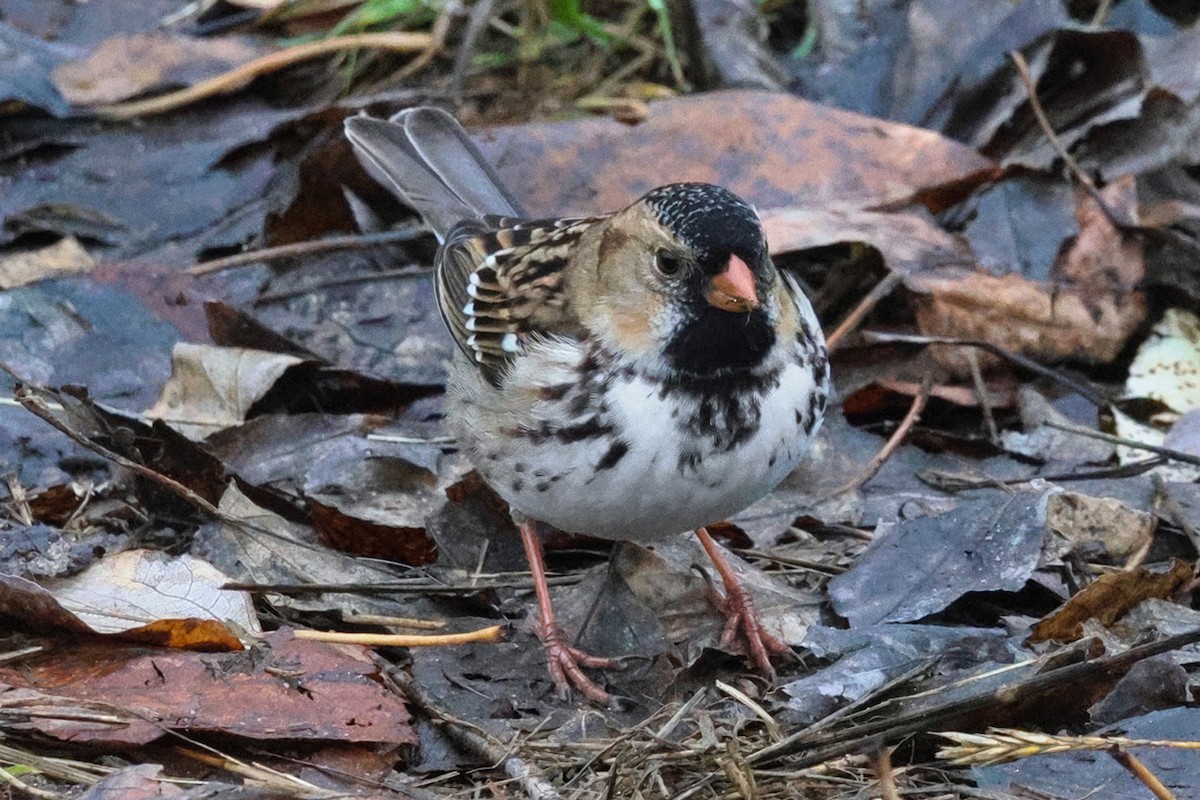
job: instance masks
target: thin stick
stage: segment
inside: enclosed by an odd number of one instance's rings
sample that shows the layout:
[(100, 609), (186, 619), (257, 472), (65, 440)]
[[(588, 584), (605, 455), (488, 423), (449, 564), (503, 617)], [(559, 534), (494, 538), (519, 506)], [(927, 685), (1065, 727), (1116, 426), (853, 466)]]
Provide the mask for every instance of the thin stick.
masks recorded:
[(11, 773), (6, 769), (0, 767), (0, 781), (6, 782), (19, 791), (27, 793), (32, 797), (39, 798), (43, 800), (60, 800), (67, 795), (41, 789), (30, 785), (19, 779), (15, 774)]
[(875, 332), (865, 332), (862, 337), (870, 343), (901, 343), (927, 345), (935, 344), (974, 347), (985, 350), (1006, 360), (1022, 368), (1048, 378), (1077, 393), (1098, 407), (1106, 407), (1110, 400), (1093, 387), (1075, 380), (1051, 368), (1016, 353), (1011, 352), (990, 342), (974, 339)]
[(903, 279), (902, 273), (896, 271), (890, 272), (870, 290), (850, 313), (826, 339), (826, 345), (828, 352), (833, 353), (839, 346), (845, 337), (857, 328), (863, 320), (882, 300), (888, 296)]
[(1173, 449), (1141, 442), (1073, 425), (1047, 420), (1042, 425), (1077, 435), (1095, 439), (1109, 443), (1152, 452), (1177, 461), (1200, 466), (1200, 456)]
[(1052, 147), (1076, 180), (1098, 205), (1110, 224), (1119, 229), (1126, 227), (1130, 224), (1118, 218), (1109, 206), (1091, 179), (1082, 169), (1076, 160), (1069, 154), (1054, 130), (1037, 94), (1037, 87), (1024, 56), (1018, 51), (1013, 50), (1008, 53), (1027, 91), (1031, 108), (1039, 124)]
[(991, 403), (978, 362), (977, 354), (974, 349), (967, 349), (965, 352), (976, 394), (979, 401), (989, 439), (992, 444), (999, 445), (1000, 438)]
[(187, 275), (196, 276), (208, 275), (250, 264), (273, 261), (331, 251), (372, 248), (380, 245), (411, 241), (425, 232), (424, 226), (414, 225), (382, 232), (335, 236), (313, 241), (299, 242), (240, 253), (207, 261), (185, 271)]
[(384, 270), (351, 276), (295, 288), (290, 290), (277, 292), (264, 292), (257, 297), (255, 304), (260, 305), (285, 301), (313, 293), (353, 285), (403, 279), (422, 279), (432, 275), (432, 268), (413, 266), (412, 267), (390, 270)]
[(458, 3), (445, 3), (432, 24), (430, 31), (430, 40), (428, 46), (405, 66), (388, 77), (388, 83), (398, 84), (425, 67), (444, 49), (446, 39), (449, 33), (452, 21), (459, 11)]
[(504, 640), (504, 632), (501, 626), (497, 625), (468, 632), (453, 634), (421, 635), (415, 634), (382, 634), (337, 632), (306, 630), (295, 630), (295, 638), (341, 644), (356, 644), (371, 647), (411, 647), (434, 646), (454, 646), (472, 643), (494, 643)]
[[(1192, 239), (1168, 227), (1151, 227), (1121, 220), (1108, 204), (1092, 181), (1065, 149), (1050, 125), (1048, 118), (1037, 97), (1036, 89), (1026, 61), (1019, 52), (1013, 51), (1008, 54), (1013, 61), (1030, 97), (1031, 107), (1050, 143), (1074, 177), (1085, 189), (1097, 204), (1109, 223), (1121, 232), (1138, 236), (1144, 241), (1156, 241), (1181, 250), (1193, 258), (1200, 257), (1200, 246)], [(1111, 0), (1103, 0), (1096, 14), (1106, 13), (1106, 6), (1111, 5)]]
[(428, 50), (434, 40), (429, 34), (419, 33), (385, 32), (381, 33), (367, 33), (337, 37), (288, 48), (253, 60), (241, 66), (183, 89), (148, 99), (93, 107), (92, 111), (99, 116), (111, 119), (122, 120), (170, 111), (215, 95), (238, 90), (254, 78), (277, 71), (305, 60), (341, 50), (363, 48), (382, 49), (408, 53)]
[(408, 628), (423, 630), (436, 630), (446, 627), (446, 622), (438, 620), (431, 620), (370, 614), (351, 613), (345, 617), (345, 621), (358, 624)]
[(183, 746), (176, 746), (171, 749), (181, 755), (228, 772), (260, 783), (270, 789), (290, 795), (315, 798), (331, 798), (337, 795), (333, 792), (316, 786), (295, 776), (285, 775), (258, 764), (247, 763), (220, 751), (207, 752)]
[(561, 800), (561, 796), (538, 768), (512, 754), (512, 745), (503, 743), (483, 728), (456, 717), (440, 706), (431, 694), (415, 681), (392, 669), (386, 668), (381, 671), (385, 679), (426, 715), (454, 742), (462, 748), (503, 769), (508, 775), (519, 783), (530, 800)]
[(1117, 744), (1107, 751), (1113, 759), (1147, 787), (1158, 800), (1176, 800), (1175, 796), (1141, 761)]
[[(528, 590), (533, 587), (531, 581), (525, 578), (497, 578), (480, 579), (476, 584), (462, 585), (436, 583), (426, 579), (401, 580), (366, 584), (334, 583), (263, 583), (232, 581), (222, 584), (221, 589), (285, 595), (293, 595), (324, 592), (364, 595), (389, 594), (420, 594), (443, 595), (473, 594), (488, 589), (509, 589)], [(578, 575), (547, 576), (547, 584), (551, 586), (575, 585), (583, 579)]]
[(879, 786), (881, 800), (901, 800), (895, 781), (890, 755), (890, 749), (880, 745), (874, 757), (874, 768)]
[(450, 94), (456, 101), (462, 98), (466, 77), (476, 53), (478, 43), (492, 15), (496, 0), (478, 0), (471, 7), (466, 27), (459, 42), (450, 80)]
[(29, 386), (21, 385), (14, 391), (15, 398), (24, 408), (50, 425), (83, 447), (135, 473), (167, 488), (213, 517), (227, 522), (230, 518), (207, 500), (183, 484), (142, 464), (133, 461), (92, 441), (68, 427), (54, 416), (43, 399), (33, 393)]
[(900, 446), (917, 422), (930, 394), (931, 380), (926, 375), (906, 415), (892, 435), (864, 469), (834, 494), (838, 495), (848, 493), (859, 488), (872, 479)]
[(886, 741), (893, 741), (919, 730), (934, 730), (945, 721), (975, 718), (983, 709), (996, 710), (1033, 698), (1043, 697), (1068, 685), (1079, 685), (1080, 681), (1095, 680), (1103, 675), (1112, 676), (1122, 675), (1135, 663), (1200, 641), (1200, 627), (1119, 653), (1044, 671), (997, 691), (987, 691), (943, 703), (933, 707), (887, 714), (858, 725), (813, 736), (805, 729), (748, 756), (748, 762), (759, 768), (777, 765), (784, 757), (796, 755), (789, 767), (803, 769), (860, 749), (863, 738), (877, 736)]
[[(1156, 458), (1132, 464), (1073, 473), (1036, 474), (1023, 477), (1000, 479), (989, 477), (978, 479), (958, 474), (929, 469), (918, 472), (917, 477), (923, 482), (943, 492), (954, 493), (973, 489), (1024, 484), (1039, 478), (1049, 482), (1056, 483), (1067, 481), (1082, 481), (1132, 477), (1142, 474), (1165, 462), (1165, 458)], [(1200, 549), (1200, 540), (1196, 540), (1197, 549)]]

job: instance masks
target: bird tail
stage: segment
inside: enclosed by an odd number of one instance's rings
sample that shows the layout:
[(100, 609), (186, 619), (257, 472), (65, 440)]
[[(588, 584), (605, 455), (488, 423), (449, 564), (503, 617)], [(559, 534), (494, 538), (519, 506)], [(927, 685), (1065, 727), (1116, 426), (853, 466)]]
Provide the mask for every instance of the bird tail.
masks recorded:
[(455, 224), (464, 220), (495, 216), (521, 218), (526, 216), (519, 203), (512, 197), (460, 124), (447, 112), (431, 107), (417, 107), (400, 112), (387, 121), (363, 116), (349, 117), (345, 122), (345, 132), (357, 156), (369, 174), (416, 210), (442, 242)]

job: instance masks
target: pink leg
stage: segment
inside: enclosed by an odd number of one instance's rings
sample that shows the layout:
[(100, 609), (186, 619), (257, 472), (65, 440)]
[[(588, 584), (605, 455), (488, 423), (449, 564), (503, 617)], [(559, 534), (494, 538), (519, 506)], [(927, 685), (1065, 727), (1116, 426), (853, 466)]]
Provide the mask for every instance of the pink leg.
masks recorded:
[(725, 590), (725, 597), (715, 597), (716, 603), (726, 616), (726, 623), (721, 639), (722, 646), (729, 645), (740, 631), (747, 642), (752, 660), (760, 671), (769, 676), (774, 676), (774, 670), (770, 662), (770, 653), (780, 654), (790, 652), (788, 647), (763, 629), (752, 599), (706, 529), (698, 528), (696, 534), (722, 580)]
[(566, 696), (573, 685), (591, 701), (599, 705), (608, 705), (611, 696), (583, 673), (581, 667), (600, 669), (621, 668), (617, 659), (595, 657), (567, 644), (554, 616), (546, 580), (542, 547), (533, 522), (523, 522), (519, 527), (532, 575), (539, 608), (539, 618), (536, 630), (545, 648), (549, 673), (561, 695)]

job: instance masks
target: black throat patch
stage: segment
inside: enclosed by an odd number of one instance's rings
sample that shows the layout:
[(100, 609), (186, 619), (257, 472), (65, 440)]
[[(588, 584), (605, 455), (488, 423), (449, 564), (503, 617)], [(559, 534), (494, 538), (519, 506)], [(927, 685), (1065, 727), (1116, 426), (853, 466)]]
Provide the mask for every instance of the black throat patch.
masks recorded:
[(765, 312), (761, 309), (746, 313), (732, 313), (708, 306), (696, 310), (672, 337), (666, 351), (666, 356), (673, 367), (684, 373), (699, 377), (716, 377), (723, 374), (735, 374), (750, 371), (759, 365), (775, 344), (776, 337)]

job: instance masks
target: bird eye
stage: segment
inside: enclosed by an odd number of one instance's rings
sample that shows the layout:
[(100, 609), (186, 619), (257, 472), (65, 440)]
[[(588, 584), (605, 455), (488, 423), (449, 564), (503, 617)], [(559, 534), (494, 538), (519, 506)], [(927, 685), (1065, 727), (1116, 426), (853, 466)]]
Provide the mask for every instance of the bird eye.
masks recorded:
[(672, 276), (678, 273), (682, 267), (682, 262), (679, 256), (675, 253), (665, 249), (657, 251), (656, 260), (656, 266), (659, 273), (665, 276)]

